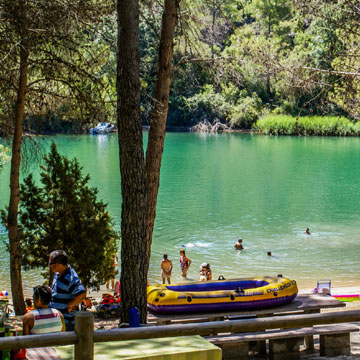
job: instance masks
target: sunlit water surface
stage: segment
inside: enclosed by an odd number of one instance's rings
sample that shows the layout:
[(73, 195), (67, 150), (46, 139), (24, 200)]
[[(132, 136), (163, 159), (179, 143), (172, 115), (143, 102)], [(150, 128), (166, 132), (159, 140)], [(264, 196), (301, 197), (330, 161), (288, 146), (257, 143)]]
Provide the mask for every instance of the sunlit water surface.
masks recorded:
[[(331, 279), (334, 286), (359, 286), (360, 270), (359, 260), (360, 252), (360, 138), (276, 137), (236, 134), (205, 135), (190, 133), (167, 133), (161, 173), (161, 178), (149, 276), (149, 283), (160, 282), (160, 263), (163, 253), (167, 252), (174, 263), (173, 282), (181, 281), (179, 262), (179, 250), (184, 248), (193, 262), (188, 274), (190, 280), (198, 280), (200, 263), (210, 262), (214, 279), (222, 274), (225, 278), (282, 274), (296, 280), (300, 288), (310, 288), (316, 286), (316, 280)], [(44, 149), (48, 149), (52, 139), (56, 142), (61, 153), (71, 157), (77, 157), (85, 172), (91, 175), (91, 185), (99, 188), (99, 197), (106, 202), (117, 229), (120, 230), (121, 208), (121, 198), (117, 135), (103, 136), (63, 136), (48, 137), (43, 143)], [(9, 256), (6, 249), (7, 235), (4, 228), (0, 226), (0, 266), (1, 272), (0, 289), (9, 289)], [(0, 172), (0, 205), (3, 209), (8, 203), (10, 166), (6, 165)], [(42, 281), (40, 270), (23, 273), (23, 283), (26, 290)], [(245, 251), (239, 252), (233, 249), (233, 244), (241, 235)], [(38, 176), (38, 165), (33, 162), (29, 170)], [(310, 228), (312, 235), (303, 235), (306, 227)], [(267, 251), (271, 251), (274, 256), (267, 256)]]

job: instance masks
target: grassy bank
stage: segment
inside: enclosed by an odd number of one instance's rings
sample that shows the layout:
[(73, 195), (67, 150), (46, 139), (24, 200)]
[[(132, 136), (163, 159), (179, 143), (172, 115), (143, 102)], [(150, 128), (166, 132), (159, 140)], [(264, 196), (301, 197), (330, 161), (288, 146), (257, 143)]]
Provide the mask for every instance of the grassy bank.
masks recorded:
[(257, 121), (254, 127), (255, 130), (261, 133), (269, 135), (291, 135), (314, 136), (360, 136), (360, 122), (352, 122), (346, 118), (333, 116), (325, 117), (316, 116), (298, 117), (299, 118), (283, 115), (268, 115)]

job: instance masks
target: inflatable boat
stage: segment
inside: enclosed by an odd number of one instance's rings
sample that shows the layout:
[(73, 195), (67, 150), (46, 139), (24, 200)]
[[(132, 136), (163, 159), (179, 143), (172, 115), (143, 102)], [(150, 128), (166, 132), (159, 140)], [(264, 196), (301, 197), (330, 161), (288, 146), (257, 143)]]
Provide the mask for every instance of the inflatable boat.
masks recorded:
[(298, 291), (296, 281), (288, 279), (279, 275), (276, 277), (270, 277), (244, 278), (224, 280), (220, 280), (169, 285), (161, 284), (148, 287), (147, 294), (147, 305), (149, 310), (155, 313), (164, 314), (192, 313), (222, 311), (234, 311), (278, 306), (291, 302), (297, 295)]

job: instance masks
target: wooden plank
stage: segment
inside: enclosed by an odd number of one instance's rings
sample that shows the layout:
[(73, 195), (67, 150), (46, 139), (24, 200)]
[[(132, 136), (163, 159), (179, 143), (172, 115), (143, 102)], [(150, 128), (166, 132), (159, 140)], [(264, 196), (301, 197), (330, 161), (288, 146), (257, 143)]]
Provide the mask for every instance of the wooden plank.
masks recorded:
[(224, 332), (230, 332), (235, 333), (240, 332), (261, 331), (266, 329), (287, 328), (297, 328), (323, 324), (330, 324), (360, 321), (360, 310), (355, 310), (351, 311), (333, 312), (319, 314), (314, 314), (265, 318), (244, 320), (225, 321), (185, 324), (180, 324), (123, 329), (114, 329), (107, 331), (98, 330), (94, 332), (94, 342), (148, 338), (154, 338), (174, 336), (199, 335), (209, 335)]
[(355, 325), (349, 324), (338, 324), (340, 325), (321, 326), (302, 328), (296, 329), (276, 330), (272, 330), (254, 333), (246, 333), (229, 335), (215, 336), (205, 336), (204, 338), (209, 341), (217, 345), (221, 343), (251, 341), (260, 341), (269, 339), (278, 339), (298, 337), (303, 337), (313, 335), (318, 335), (341, 334), (346, 333), (355, 332), (359, 331), (359, 327)]
[[(221, 352), (219, 348), (199, 336), (188, 336), (186, 337), (177, 337), (156, 339), (142, 340), (116, 341), (112, 342), (100, 343), (95, 343), (94, 358), (96, 360), (168, 360), (221, 360)], [(74, 360), (73, 351), (73, 347), (56, 347), (56, 350), (63, 360)]]
[[(181, 324), (161, 326), (150, 326), (135, 328), (114, 329), (105, 331), (101, 330), (95, 331), (93, 336), (94, 342), (102, 342), (118, 340), (142, 339), (194, 335), (207, 335), (224, 332), (240, 332), (259, 331), (267, 329), (284, 328), (297, 328), (323, 324), (330, 324), (360, 321), (360, 310), (354, 310), (352, 311), (332, 312), (320, 314), (297, 315), (255, 319), (227, 321), (222, 321), (188, 324)], [(74, 332), (67, 332), (65, 333), (59, 333), (25, 336), (19, 336), (0, 338), (0, 350), (60, 345), (75, 344), (79, 341), (79, 336)]]
[(43, 347), (59, 345), (67, 345), (76, 344), (79, 338), (75, 332), (67, 332), (63, 333), (56, 333), (36, 335), (26, 336), (16, 336), (0, 338), (0, 350), (9, 349), (30, 348), (39, 347)]
[(262, 309), (248, 310), (217, 312), (208, 313), (208, 312), (192, 314), (176, 314), (174, 315), (149, 313), (149, 318), (158, 323), (168, 323), (173, 320), (188, 319), (195, 319), (204, 318), (208, 319), (216, 317), (223, 317), (230, 318), (233, 316), (252, 316), (275, 315), (282, 315), (285, 313), (301, 313), (313, 311), (320, 312), (321, 309), (345, 307), (347, 305), (328, 295), (322, 294), (300, 294), (291, 303), (277, 307)]

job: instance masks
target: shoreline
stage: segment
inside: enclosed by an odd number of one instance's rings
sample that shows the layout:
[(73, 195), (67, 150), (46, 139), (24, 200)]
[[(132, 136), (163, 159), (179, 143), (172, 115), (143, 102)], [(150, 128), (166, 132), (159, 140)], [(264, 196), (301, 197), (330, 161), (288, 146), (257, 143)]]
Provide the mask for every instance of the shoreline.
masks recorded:
[[(334, 295), (349, 295), (360, 294), (360, 287), (356, 287), (353, 286), (349, 287), (331, 287), (331, 294)], [(313, 288), (306, 288), (302, 289), (299, 289), (299, 294), (305, 294), (312, 293)]]
[[(349, 295), (360, 294), (360, 283), (359, 286), (331, 286), (331, 295)], [(100, 300), (103, 294), (112, 294), (113, 292), (111, 289), (107, 290), (105, 285), (102, 285), (99, 291), (88, 291), (87, 296), (92, 297)], [(307, 294), (312, 293), (312, 291), (316, 286), (316, 281), (314, 281), (314, 288), (307, 287), (301, 288), (298, 287), (298, 294)], [(32, 293), (28, 289), (24, 289), (24, 298), (32, 297)], [(9, 295), (9, 300), (11, 300), (11, 291), (8, 291)], [(150, 285), (154, 285), (152, 282)], [(174, 282), (172, 285), (176, 284)], [(359, 303), (360, 305), (360, 300)]]
[[(336, 287), (331, 287), (331, 294), (334, 295), (349, 295), (360, 294), (360, 286), (358, 287), (350, 286), (352, 287), (340, 287), (334, 286)], [(105, 285), (102, 285), (99, 291), (89, 291), (86, 296), (93, 298), (98, 301), (102, 299), (102, 295), (105, 294), (113, 294), (113, 291), (111, 289), (109, 290), (106, 289)], [(312, 293), (313, 288), (305, 288), (301, 289), (298, 289), (298, 294), (307, 294)], [(31, 298), (32, 294), (29, 293), (24, 291), (24, 298)], [(356, 301), (352, 303), (358, 303), (360, 309), (360, 301)], [(9, 300), (11, 300), (11, 293), (9, 293)], [(347, 304), (349, 303), (348, 301)]]

